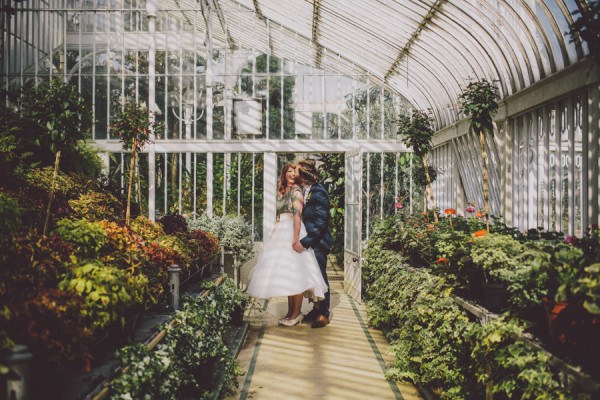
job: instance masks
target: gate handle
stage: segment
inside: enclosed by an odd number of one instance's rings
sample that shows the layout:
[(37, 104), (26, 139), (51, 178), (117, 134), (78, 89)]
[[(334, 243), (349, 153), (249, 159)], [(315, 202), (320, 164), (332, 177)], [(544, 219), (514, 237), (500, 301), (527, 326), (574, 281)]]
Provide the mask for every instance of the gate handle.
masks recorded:
[(357, 262), (359, 260), (355, 257), (353, 257), (352, 260), (353, 262)]

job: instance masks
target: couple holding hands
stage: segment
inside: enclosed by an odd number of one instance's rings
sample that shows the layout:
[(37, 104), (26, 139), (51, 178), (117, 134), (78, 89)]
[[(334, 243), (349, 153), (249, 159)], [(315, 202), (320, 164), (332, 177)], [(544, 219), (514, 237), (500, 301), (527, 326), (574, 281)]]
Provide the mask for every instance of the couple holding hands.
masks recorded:
[[(312, 322), (312, 328), (320, 328), (329, 324), (330, 291), (326, 271), (327, 257), (333, 241), (329, 228), (330, 210), (329, 196), (324, 187), (319, 182), (319, 176), (314, 160), (303, 160), (296, 165), (287, 163), (280, 175), (277, 199), (277, 221), (270, 238), (265, 241), (263, 252), (259, 257), (257, 264), (250, 273), (250, 280), (247, 290), (248, 294), (256, 298), (268, 298), (282, 296), (288, 296), (288, 312), (278, 323), (285, 326), (295, 326), (304, 320)], [(314, 303), (312, 311), (305, 315), (300, 312), (304, 296)]]

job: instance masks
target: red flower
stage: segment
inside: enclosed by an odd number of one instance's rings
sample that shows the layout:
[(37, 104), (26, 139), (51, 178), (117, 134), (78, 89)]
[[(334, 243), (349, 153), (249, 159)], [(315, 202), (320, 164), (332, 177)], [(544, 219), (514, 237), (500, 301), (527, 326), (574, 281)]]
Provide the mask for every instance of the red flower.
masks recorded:
[(449, 208), (445, 210), (445, 214), (448, 215), (456, 215), (456, 210), (451, 208)]
[(479, 218), (483, 218), (483, 213), (480, 211), (479, 210), (476, 214), (476, 217)]
[(487, 233), (487, 231), (483, 229), (482, 229), (480, 230), (479, 230), (475, 232), (474, 232), (473, 236), (476, 237), (481, 237), (486, 235)]
[(441, 257), (437, 259), (436, 264), (445, 264), (449, 263), (449, 260), (448, 259), (444, 257)]

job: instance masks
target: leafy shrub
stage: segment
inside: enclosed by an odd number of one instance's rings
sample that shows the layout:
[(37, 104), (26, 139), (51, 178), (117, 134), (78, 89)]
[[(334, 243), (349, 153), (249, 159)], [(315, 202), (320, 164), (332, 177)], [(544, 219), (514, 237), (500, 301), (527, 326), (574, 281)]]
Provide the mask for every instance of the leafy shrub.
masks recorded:
[(216, 235), (198, 229), (190, 232), (189, 235), (189, 243), (188, 245), (190, 249), (192, 258), (199, 267), (206, 265), (217, 257), (220, 251), (220, 242)]
[(237, 260), (238, 266), (252, 258), (254, 245), (251, 226), (242, 215), (238, 216), (230, 215), (212, 218), (206, 215), (202, 215), (199, 219), (189, 222), (190, 229), (194, 230), (198, 229), (215, 234), (218, 237), (221, 244), (226, 250), (231, 252)]
[(0, 235), (7, 235), (18, 230), (22, 227), (22, 219), (23, 209), (19, 207), (17, 201), (12, 197), (0, 191)]
[[(67, 199), (71, 199), (79, 197), (82, 194), (86, 192), (86, 188), (81, 185), (68, 175), (64, 174), (59, 174), (56, 178), (56, 184), (55, 193), (58, 194)], [(31, 187), (39, 189), (46, 193), (50, 192), (52, 185), (52, 180), (54, 171), (53, 167), (44, 167), (46, 168), (34, 169), (29, 171), (26, 178), (28, 183)]]
[(78, 256), (85, 258), (96, 258), (105, 241), (106, 234), (99, 223), (91, 222), (86, 219), (74, 220), (66, 219), (62, 219), (57, 222), (56, 233), (66, 241), (72, 244)]
[(171, 235), (178, 233), (186, 233), (188, 230), (188, 224), (185, 218), (178, 214), (168, 214), (159, 219), (158, 222), (162, 225), (163, 229), (166, 234)]
[(141, 273), (148, 277), (149, 283), (149, 294), (153, 299), (156, 302), (160, 296), (164, 293), (164, 289), (168, 281), (168, 269), (174, 264), (176, 264), (179, 256), (175, 251), (156, 242), (150, 242), (142, 245), (141, 250), (141, 262), (140, 269)]
[(191, 257), (190, 252), (189, 245), (187, 241), (183, 235), (165, 235), (159, 240), (159, 244), (164, 247), (170, 249), (175, 258), (175, 262), (182, 270), (182, 275), (185, 276), (190, 270), (190, 265)]
[(87, 318), (85, 318), (83, 298), (73, 291), (66, 291), (54, 289), (47, 289), (35, 292), (35, 297), (21, 304), (15, 306), (15, 315), (9, 326), (10, 334), (15, 341), (27, 345), (30, 351), (35, 355), (34, 362), (52, 366), (62, 366), (66, 362), (84, 362), (89, 366), (89, 348), (92, 337)]
[(158, 241), (165, 233), (161, 225), (157, 223), (152, 222), (147, 217), (139, 216), (132, 220), (129, 225), (132, 230), (139, 235), (146, 241)]
[(74, 290), (84, 298), (84, 305), (83, 314), (95, 329), (103, 329), (116, 322), (124, 323), (124, 312), (132, 306), (142, 303), (148, 280), (144, 275), (133, 276), (115, 267), (106, 266), (97, 261), (74, 267), (70, 274), (58, 285), (61, 290)]
[(589, 399), (588, 395), (578, 393), (561, 383), (561, 379), (550, 367), (550, 356), (547, 352), (532, 350), (523, 342), (515, 339), (524, 334), (524, 326), (514, 320), (501, 318), (484, 325), (479, 334), (476, 346), (473, 348), (472, 359), (477, 368), (476, 373), (478, 381), (482, 383), (491, 383), (493, 394), (513, 399)]
[(140, 254), (142, 247), (141, 238), (128, 227), (115, 222), (103, 220), (97, 223), (103, 229), (106, 235), (104, 242), (99, 255), (101, 260), (106, 264), (114, 265), (122, 269), (134, 269), (138, 266), (139, 261), (142, 257)]
[(223, 395), (231, 394), (237, 385), (237, 376), (241, 375), (235, 359), (223, 341), (223, 335), (232, 309), (242, 294), (227, 278), (223, 283), (226, 287), (214, 286), (207, 297), (182, 296), (182, 308), (174, 315), (172, 323), (165, 327), (167, 332), (164, 340), (156, 346), (155, 351), (149, 351), (145, 345), (140, 344), (129, 346), (119, 351), (117, 355), (122, 366), (131, 366), (128, 370), (117, 377), (111, 388), (111, 398), (158, 398), (162, 399), (205, 398), (212, 388), (217, 367), (223, 375), (224, 386), (222, 390)]
[(493, 233), (474, 238), (470, 253), (472, 261), (480, 268), (487, 281), (504, 282), (510, 282), (511, 272), (519, 268), (520, 264), (517, 256), (523, 253), (524, 249), (522, 244), (508, 235)]
[(28, 232), (14, 235), (7, 241), (0, 241), (0, 301), (4, 304), (17, 304), (32, 298), (40, 291), (56, 286), (63, 274), (67, 272), (73, 250), (72, 246), (57, 235), (44, 237), (35, 232)]
[(100, 192), (95, 192), (93, 191), (79, 196), (79, 198), (70, 200), (68, 202), (76, 218), (86, 218), (90, 220), (104, 220), (117, 221), (121, 219), (122, 211), (122, 205), (120, 200), (110, 193)]

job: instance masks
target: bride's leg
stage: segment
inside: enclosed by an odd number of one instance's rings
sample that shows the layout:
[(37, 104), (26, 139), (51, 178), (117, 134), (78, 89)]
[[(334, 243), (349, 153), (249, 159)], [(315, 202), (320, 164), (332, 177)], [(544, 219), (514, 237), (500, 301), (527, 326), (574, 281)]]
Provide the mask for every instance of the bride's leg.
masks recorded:
[(294, 296), (288, 296), (288, 309), (287, 313), (284, 318), (289, 319), (293, 312), (293, 302)]
[(289, 319), (294, 319), (300, 315), (303, 298), (303, 294), (301, 293), (293, 296), (289, 296), (288, 299), (292, 299), (291, 316), (290, 314)]

